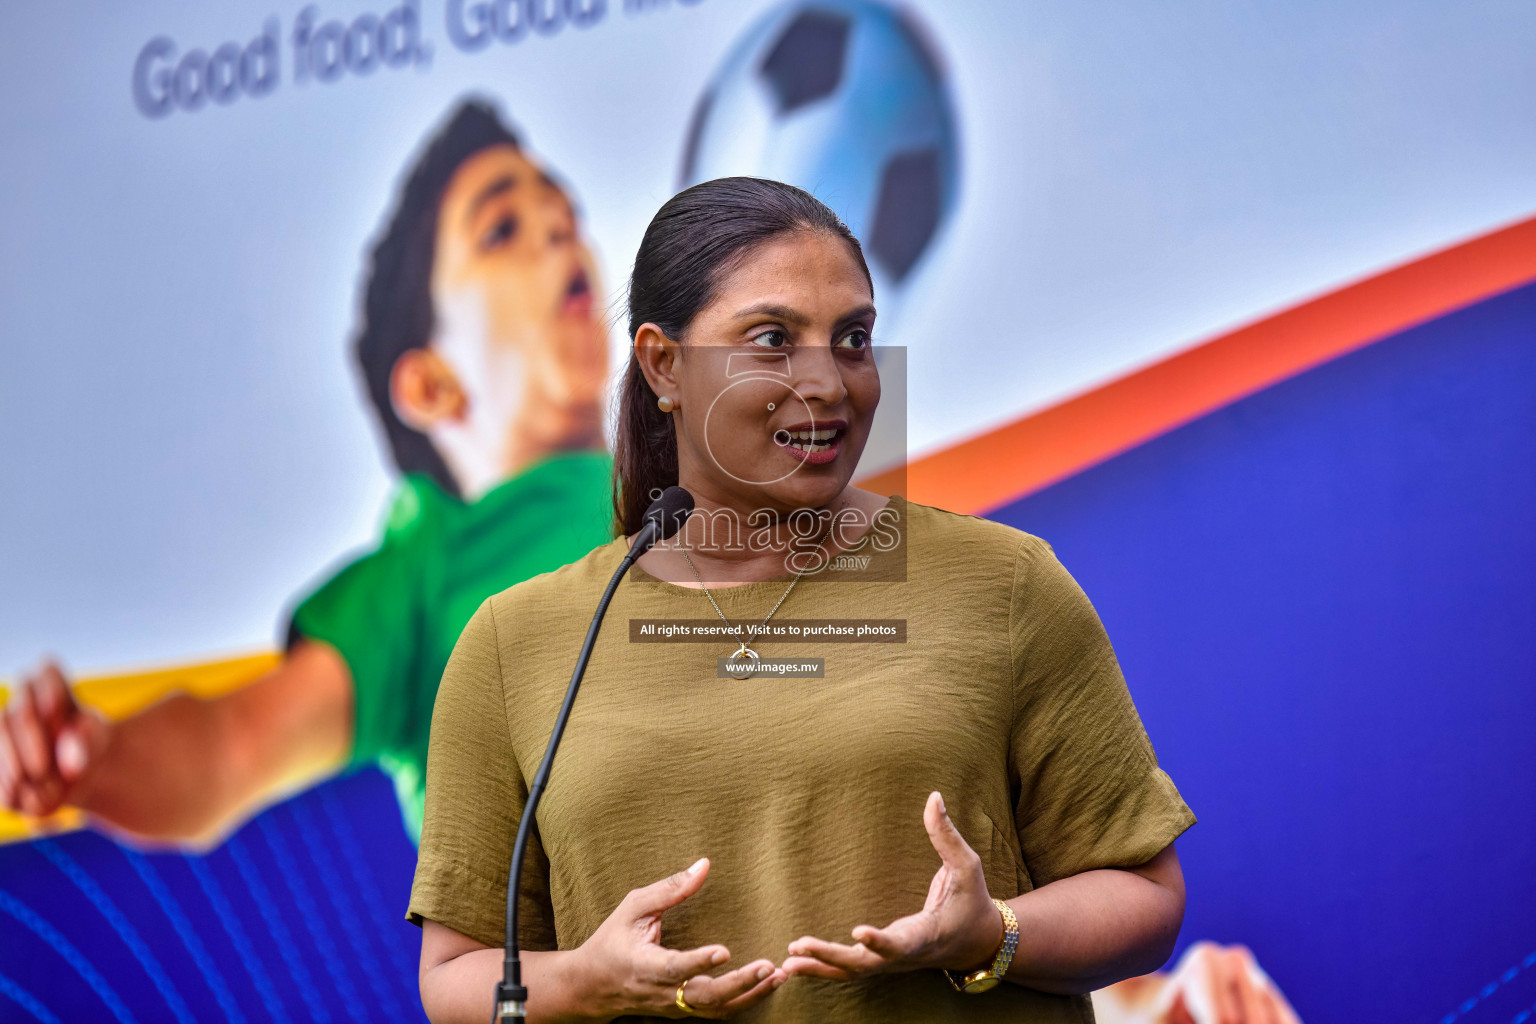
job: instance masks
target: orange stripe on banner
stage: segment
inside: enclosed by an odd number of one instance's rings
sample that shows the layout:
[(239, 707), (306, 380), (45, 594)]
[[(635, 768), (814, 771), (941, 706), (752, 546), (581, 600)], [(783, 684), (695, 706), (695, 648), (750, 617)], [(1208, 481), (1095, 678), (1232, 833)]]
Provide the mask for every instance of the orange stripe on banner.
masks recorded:
[(1264, 388), (1413, 326), (1536, 279), (1536, 218), (1532, 218), (1404, 264), (1217, 337), (1048, 408), (912, 462), (905, 468), (859, 482), (883, 494), (902, 489), (910, 500), (972, 514), (995, 509)]

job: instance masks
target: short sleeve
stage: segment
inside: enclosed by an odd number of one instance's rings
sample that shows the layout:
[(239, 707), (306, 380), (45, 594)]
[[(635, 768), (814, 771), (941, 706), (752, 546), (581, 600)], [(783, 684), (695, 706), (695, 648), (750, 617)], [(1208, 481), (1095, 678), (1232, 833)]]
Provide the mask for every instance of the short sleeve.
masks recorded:
[[(490, 600), (482, 603), (460, 636), (439, 686), (433, 711), (427, 762), (423, 829), (407, 918), (418, 924), (429, 918), (489, 946), (501, 946), (505, 933), (505, 905), (512, 848), (528, 791), (511, 746), (502, 680), (496, 621)], [(525, 865), (520, 910), (520, 942), (527, 949), (555, 948), (546, 859), (536, 833), (531, 837)]]
[(406, 547), (388, 543), (351, 563), (307, 597), (294, 611), (289, 630), (289, 646), (300, 637), (327, 643), (341, 655), (351, 674), (355, 697), (354, 739), (350, 759), (354, 765), (377, 760), (380, 756), (409, 745), (418, 703), (414, 683), (422, 654), (419, 574)]
[(1015, 701), (1010, 753), (1019, 789), (1015, 820), (1026, 865), (1036, 886), (1092, 869), (1136, 866), (1151, 859), (1196, 821), (1193, 814), (1158, 764), (1103, 626), (1085, 594), (1043, 540), (1026, 534), (1017, 550), (1010, 615)]

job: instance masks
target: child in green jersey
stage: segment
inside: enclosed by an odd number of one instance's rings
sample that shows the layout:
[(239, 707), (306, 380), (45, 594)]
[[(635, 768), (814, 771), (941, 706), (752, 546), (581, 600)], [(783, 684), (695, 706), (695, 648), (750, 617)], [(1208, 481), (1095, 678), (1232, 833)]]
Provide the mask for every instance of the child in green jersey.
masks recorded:
[(602, 397), (608, 365), (607, 329), (596, 306), (597, 272), (566, 190), (520, 144), (490, 106), (472, 100), (459, 104), (416, 157), (370, 255), (354, 354), (400, 477), (380, 545), (321, 583), (293, 611), (280, 667), (242, 688), (212, 700), (177, 694), (115, 724), (75, 703), (63, 673), (50, 663), (28, 677), (0, 723), (0, 805), (38, 816), (69, 803), (116, 833), (161, 840), (207, 842), (277, 796), (351, 764), (379, 763), (393, 778), (411, 837), (419, 833), (426, 740), (436, 688), (457, 636), (484, 597), (569, 562), (611, 538), (610, 461), (602, 446)]

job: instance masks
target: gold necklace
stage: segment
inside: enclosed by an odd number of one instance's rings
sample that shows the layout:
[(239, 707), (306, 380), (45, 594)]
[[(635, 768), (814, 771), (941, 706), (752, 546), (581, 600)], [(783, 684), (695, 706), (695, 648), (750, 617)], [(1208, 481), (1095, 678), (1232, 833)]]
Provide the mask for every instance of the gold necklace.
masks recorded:
[[(772, 617), (779, 609), (809, 568), (798, 571), (786, 590), (760, 623), (743, 639), (741, 626), (735, 627), (734, 635), (740, 644), (739, 649), (727, 658), (726, 673), (735, 679), (742, 680), (755, 674), (756, 664), (761, 658), (751, 646)], [(686, 547), (679, 545), (682, 552), (701, 589), (718, 615), (730, 630), (731, 624), (708, 589), (692, 560)], [(818, 541), (817, 548), (825, 538), (826, 530)]]

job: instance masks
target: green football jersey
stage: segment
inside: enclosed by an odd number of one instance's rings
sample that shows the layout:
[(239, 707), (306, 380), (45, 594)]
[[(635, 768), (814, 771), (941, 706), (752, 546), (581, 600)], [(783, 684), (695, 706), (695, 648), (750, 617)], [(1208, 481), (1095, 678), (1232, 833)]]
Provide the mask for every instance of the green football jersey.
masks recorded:
[[(532, 577), (574, 561), (613, 538), (613, 513), (610, 495), (612, 460), (606, 452), (580, 452), (549, 457), (502, 483), (470, 505), (449, 495), (424, 475), (408, 474), (399, 484), (378, 549), (349, 564), (304, 600), (293, 614), (290, 633), (331, 644), (348, 663), (355, 691), (355, 731), (350, 760), (353, 765), (376, 763), (392, 778), (410, 836), (418, 842), (423, 812), (425, 764), (434, 699), (447, 661), (464, 626), (485, 598)], [(573, 661), (582, 638), (571, 638)]]

